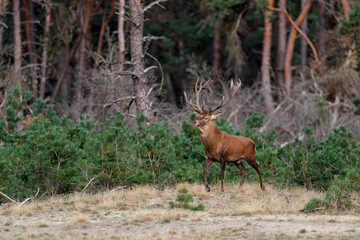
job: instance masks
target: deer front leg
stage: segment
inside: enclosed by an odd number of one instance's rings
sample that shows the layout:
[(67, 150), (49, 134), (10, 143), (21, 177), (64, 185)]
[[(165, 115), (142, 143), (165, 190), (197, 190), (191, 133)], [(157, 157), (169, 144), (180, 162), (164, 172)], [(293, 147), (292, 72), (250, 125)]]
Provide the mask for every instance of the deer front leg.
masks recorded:
[(210, 191), (210, 189), (208, 185), (207, 174), (208, 169), (209, 171), (211, 164), (212, 166), (213, 161), (212, 161), (208, 158), (207, 157), (207, 161), (203, 169), (204, 176), (204, 180), (205, 188), (209, 193)]
[(226, 165), (226, 161), (222, 160), (221, 163), (221, 192), (224, 192), (223, 182), (224, 182), (225, 169)]

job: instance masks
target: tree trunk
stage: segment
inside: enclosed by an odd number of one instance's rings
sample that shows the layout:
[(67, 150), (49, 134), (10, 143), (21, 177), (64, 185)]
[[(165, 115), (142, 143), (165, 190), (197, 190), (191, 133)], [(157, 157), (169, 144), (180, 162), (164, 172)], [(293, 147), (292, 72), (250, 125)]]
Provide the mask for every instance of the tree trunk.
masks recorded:
[[(307, 63), (307, 44), (306, 40), (302, 37), (301, 36), (300, 43), (300, 61), (301, 71), (304, 75), (306, 67)], [(301, 25), (301, 29), (304, 34), (307, 34), (307, 27), (308, 29), (307, 22), (307, 17), (305, 17), (303, 22)], [(307, 0), (301, 0), (301, 9), (304, 9), (305, 5), (305, 4)]]
[(38, 96), (37, 82), (36, 65), (37, 64), (36, 53), (33, 46), (34, 42), (34, 37), (33, 16), (34, 6), (33, 1), (30, 1), (30, 6), (28, 6), (27, 1), (28, 0), (22, 0), (25, 11), (25, 23), (26, 43), (28, 51), (30, 68), (30, 82), (31, 90), (35, 96)]
[[(4, 18), (5, 13), (9, 2), (9, 0), (0, 0), (0, 22), (2, 22)], [(4, 27), (1, 23), (0, 26), (0, 54), (2, 51), (2, 40), (4, 32)]]
[[(125, 32), (129, 32), (130, 31), (126, 31), (125, 27), (130, 27), (127, 25), (125, 26), (125, 0), (118, 0), (119, 2), (119, 6), (118, 27), (118, 42), (119, 54), (117, 59), (118, 59), (117, 71), (120, 72), (124, 71), (125, 51), (126, 47), (125, 36)], [(120, 76), (117, 78), (112, 80), (110, 92), (111, 96), (110, 99), (115, 99), (119, 97), (123, 89), (125, 89), (126, 85), (126, 79), (128, 79), (124, 76)]]
[(319, 0), (318, 4), (319, 14), (319, 45), (318, 50), (319, 48), (319, 53), (321, 61), (325, 60), (324, 59), (325, 53), (326, 52), (325, 50), (326, 28), (326, 15), (325, 0)]
[[(264, 98), (267, 111), (268, 115), (269, 114), (274, 110), (274, 105), (271, 93), (270, 72), (270, 62), (271, 48), (272, 26), (272, 22), (271, 17), (270, 19), (272, 13), (269, 9), (265, 11), (264, 26), (264, 38), (263, 42), (262, 61), (261, 71), (262, 77), (262, 91)], [(269, 7), (274, 7), (274, 0), (269, 0), (268, 3)]]
[(151, 120), (151, 116), (150, 101), (148, 94), (149, 84), (146, 77), (144, 70), (144, 65), (143, 42), (143, 34), (144, 14), (141, 2), (141, 0), (129, 0), (131, 29), (130, 31), (131, 51), (131, 60), (132, 70), (133, 76), (132, 76), (135, 99), (136, 104), (138, 113), (143, 110), (148, 122), (152, 121)]
[(81, 38), (79, 46), (77, 50), (76, 63), (77, 78), (75, 84), (74, 100), (73, 104), (74, 114), (74, 120), (80, 120), (82, 111), (84, 86), (85, 76), (86, 71), (88, 67), (88, 58), (87, 58), (90, 41), (89, 36), (91, 17), (93, 5), (93, 0), (80, 0), (78, 4), (79, 10), (79, 24), (81, 27), (82, 32), (81, 33)]
[(14, 80), (14, 84), (17, 85), (21, 85), (21, 57), (22, 53), (21, 42), (21, 35), (20, 8), (20, 4), (19, 0), (13, 0), (13, 11), (14, 31)]
[(214, 30), (213, 50), (213, 54), (212, 73), (212, 77), (216, 83), (217, 82), (219, 81), (219, 74), (221, 59), (221, 24), (219, 23), (215, 23)]
[[(291, 62), (295, 44), (296, 36), (297, 31), (293, 25), (292, 27), (289, 36), (289, 37), (287, 45), (287, 50), (286, 54), (284, 68), (285, 66), (285, 85), (287, 96), (290, 97), (291, 93), (292, 76), (291, 69)], [(301, 25), (308, 13), (311, 7), (313, 0), (307, 0), (304, 7), (295, 22), (295, 24), (298, 28)]]
[(47, 51), (49, 38), (49, 34), (51, 18), (51, 7), (52, 6), (48, 5), (46, 7), (46, 13), (44, 30), (44, 34), (45, 38), (44, 39), (42, 56), (41, 73), (40, 92), (39, 96), (40, 98), (44, 99), (45, 95), (45, 87), (47, 76)]
[[(278, 42), (276, 60), (276, 75), (277, 81), (280, 86), (284, 86), (285, 81), (284, 80), (284, 65), (286, 49), (286, 18), (284, 14), (280, 12), (278, 18)], [(285, 10), (286, 12), (286, 0), (279, 0), (279, 8)]]
[[(9, 3), (9, 0), (0, 0), (0, 22), (2, 22), (4, 20), (4, 16), (6, 12), (7, 7)], [(2, 51), (2, 40), (4, 32), (5, 27), (3, 26), (5, 25), (0, 24), (0, 54)]]
[(350, 8), (350, 4), (349, 6), (348, 0), (341, 0), (342, 5), (344, 13), (344, 17), (347, 21), (349, 18), (349, 13), (351, 9)]
[[(58, 57), (57, 68), (58, 76), (61, 76), (63, 72), (66, 67), (70, 54), (69, 45), (68, 41), (65, 45), (60, 48), (59, 56)], [(71, 88), (71, 76), (68, 70), (65, 74), (64, 79), (61, 85), (61, 90), (63, 101), (67, 104), (71, 102), (71, 98), (69, 97), (73, 96), (70, 94)]]
[(118, 35), (119, 53), (119, 64), (118, 71), (122, 72), (124, 68), (125, 50), (125, 35), (124, 31), (125, 15), (125, 0), (119, 0), (119, 10), (118, 29)]
[[(52, 95), (50, 101), (51, 102), (53, 103), (58, 95), (60, 89), (62, 85), (64, 80), (67, 79), (68, 71), (68, 70), (70, 67), (70, 65), (71, 61), (75, 54), (80, 44), (82, 36), (79, 36), (76, 42), (71, 51), (68, 55), (67, 61), (63, 69), (62, 70), (57, 82), (52, 93)], [(68, 47), (69, 43), (66, 43), (66, 47)]]
[(95, 63), (96, 67), (99, 64), (101, 52), (102, 52), (103, 38), (105, 33), (106, 27), (109, 23), (111, 19), (114, 14), (115, 10), (115, 0), (112, 0), (112, 4), (111, 9), (107, 18), (103, 23), (101, 27), (98, 43), (97, 51), (97, 55)]

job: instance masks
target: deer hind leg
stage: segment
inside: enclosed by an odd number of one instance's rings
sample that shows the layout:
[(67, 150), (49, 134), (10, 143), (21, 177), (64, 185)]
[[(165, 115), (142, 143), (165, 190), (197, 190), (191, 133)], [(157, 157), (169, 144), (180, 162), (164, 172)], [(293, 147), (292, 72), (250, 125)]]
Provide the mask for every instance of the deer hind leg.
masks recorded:
[(204, 184), (207, 191), (210, 192), (210, 189), (208, 185), (207, 174), (207, 172), (210, 168), (213, 162), (214, 161), (212, 161), (208, 159), (207, 160), (207, 161), (203, 169), (204, 177)]
[(241, 174), (241, 178), (240, 187), (244, 184), (244, 182), (247, 171), (243, 164), (241, 160), (236, 162), (235, 163), (236, 167), (240, 170)]
[(222, 160), (221, 163), (221, 192), (224, 192), (223, 182), (224, 182), (225, 171), (226, 165), (226, 161)]
[(263, 184), (261, 170), (260, 166), (257, 164), (255, 160), (254, 161), (250, 161), (248, 162), (249, 164), (250, 165), (256, 170), (259, 176), (260, 182), (260, 186), (263, 191), (265, 191), (265, 188)]

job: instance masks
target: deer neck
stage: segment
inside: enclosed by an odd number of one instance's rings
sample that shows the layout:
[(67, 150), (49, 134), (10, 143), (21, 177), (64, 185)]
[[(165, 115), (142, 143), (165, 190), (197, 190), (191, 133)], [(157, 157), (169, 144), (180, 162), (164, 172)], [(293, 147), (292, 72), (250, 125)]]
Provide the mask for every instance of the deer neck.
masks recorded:
[(220, 142), (221, 136), (221, 132), (217, 127), (215, 123), (216, 122), (211, 121), (210, 123), (200, 128), (200, 137), (205, 147), (205, 148), (214, 146)]

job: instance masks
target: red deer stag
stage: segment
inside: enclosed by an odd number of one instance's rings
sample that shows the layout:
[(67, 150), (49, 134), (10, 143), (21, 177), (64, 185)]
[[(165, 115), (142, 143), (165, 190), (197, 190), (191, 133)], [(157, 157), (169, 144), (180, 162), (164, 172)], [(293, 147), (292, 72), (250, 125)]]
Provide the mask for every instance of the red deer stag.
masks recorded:
[(185, 99), (190, 109), (194, 111), (197, 117), (193, 124), (200, 130), (200, 137), (205, 149), (207, 157), (207, 161), (203, 169), (205, 188), (210, 191), (207, 178), (207, 172), (214, 161), (221, 163), (221, 191), (224, 192), (223, 182), (226, 163), (234, 163), (241, 172), (241, 177), (242, 175), (240, 186), (243, 185), (246, 174), (246, 170), (242, 162), (244, 160), (256, 170), (259, 176), (261, 189), (265, 190), (262, 180), (260, 166), (257, 164), (255, 154), (255, 144), (251, 139), (240, 136), (231, 135), (218, 129), (214, 121), (217, 118), (222, 114), (220, 113), (214, 113), (226, 104), (227, 104), (233, 95), (241, 86), (241, 82), (239, 79), (234, 86), (233, 80), (231, 83), (229, 97), (224, 103), (224, 96), (221, 102), (217, 107), (206, 110), (204, 109), (205, 101), (200, 108), (200, 92), (212, 83), (211, 79), (204, 83), (202, 81), (199, 85), (199, 79), (197, 79), (195, 87), (196, 99), (196, 104), (193, 104), (191, 100), (189, 101), (185, 92), (184, 93)]

